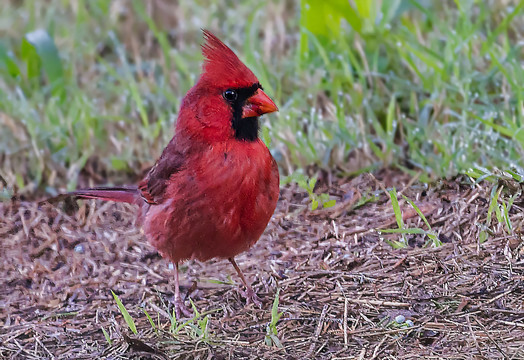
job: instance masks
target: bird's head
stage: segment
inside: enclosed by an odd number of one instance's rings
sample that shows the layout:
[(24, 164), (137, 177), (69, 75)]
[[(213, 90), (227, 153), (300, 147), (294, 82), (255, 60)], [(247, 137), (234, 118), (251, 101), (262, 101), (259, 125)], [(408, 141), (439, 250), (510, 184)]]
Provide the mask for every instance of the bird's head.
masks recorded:
[(248, 141), (254, 141), (258, 139), (259, 124), (257, 119), (261, 115), (277, 111), (277, 107), (271, 99), (265, 94), (259, 81), (250, 69), (238, 59), (234, 52), (209, 31), (204, 30), (205, 44), (201, 47), (204, 58), (203, 71), (199, 80), (186, 96), (183, 102), (177, 126), (189, 132), (192, 137), (198, 137), (208, 142), (229, 140)]

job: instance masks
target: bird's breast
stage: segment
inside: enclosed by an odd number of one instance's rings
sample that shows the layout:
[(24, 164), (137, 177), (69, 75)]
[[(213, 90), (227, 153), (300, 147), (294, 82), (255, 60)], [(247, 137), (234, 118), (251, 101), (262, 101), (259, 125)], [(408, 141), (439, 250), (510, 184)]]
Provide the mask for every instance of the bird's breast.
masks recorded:
[(240, 142), (215, 146), (194, 158), (191, 164), (171, 178), (166, 193), (166, 199), (162, 204), (152, 207), (148, 213), (144, 228), (151, 242), (164, 255), (175, 261), (191, 258), (205, 260), (215, 257), (231, 257), (247, 249), (255, 243), (263, 232), (274, 211), (279, 193), (279, 180), (278, 169), (274, 160), (262, 141), (250, 143)]

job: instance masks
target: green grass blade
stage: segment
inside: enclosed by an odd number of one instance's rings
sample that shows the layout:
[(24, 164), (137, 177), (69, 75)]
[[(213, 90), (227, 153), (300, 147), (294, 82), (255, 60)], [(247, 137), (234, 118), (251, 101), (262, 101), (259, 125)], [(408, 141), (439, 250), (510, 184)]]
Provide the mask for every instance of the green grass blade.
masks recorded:
[(104, 327), (101, 327), (101, 329), (108, 344), (111, 345), (112, 345), (112, 342), (110, 336), (107, 332)]
[(424, 222), (428, 228), (429, 232), (430, 231), (432, 230), (430, 225), (423, 213), (421, 211), (415, 203), (404, 195), (402, 195), (405, 200), (410, 204), (419, 216)]
[(12, 77), (16, 77), (20, 74), (20, 70), (14, 59), (11, 56), (4, 45), (0, 43), (0, 73), (4, 72), (4, 73), (8, 74)]
[(156, 326), (153, 320), (145, 308), (142, 309), (147, 318), (150, 323), (151, 327), (156, 331)]
[(397, 196), (397, 193), (395, 188), (394, 188), (388, 192), (389, 194), (392, 205), (394, 212), (396, 221), (399, 229), (404, 229), (404, 224), (400, 207)]
[(411, 228), (407, 229), (380, 229), (376, 231), (379, 231), (381, 233), (389, 233), (408, 234), (426, 234), (426, 231), (420, 228)]
[(280, 318), (282, 314), (278, 312), (279, 300), (279, 295), (280, 289), (277, 289), (274, 300), (272, 305), (271, 316), (271, 322), (272, 324), (276, 324)]
[(136, 326), (133, 319), (117, 295), (111, 290), (111, 292), (123, 317), (129, 328), (134, 334), (137, 334), (137, 331)]
[(402, 249), (407, 247), (408, 245), (405, 241), (389, 240), (386, 239), (385, 242), (390, 245), (393, 249)]
[(393, 126), (394, 118), (395, 112), (394, 114), (395, 108), (395, 94), (393, 94), (390, 99), (390, 101), (388, 107), (386, 121), (386, 131), (388, 135), (391, 139), (393, 139), (395, 135), (393, 131)]
[(501, 192), (504, 186), (500, 186), (498, 189), (495, 187), (492, 189), (491, 198), (490, 204), (488, 210), (486, 224), (488, 226), (490, 226), (493, 212), (498, 208), (497, 203)]
[(517, 15), (521, 13), (524, 9), (524, 1), (518, 1), (518, 4), (509, 15), (505, 16), (497, 27), (491, 34), (487, 40), (483, 43), (482, 48), (483, 51), (482, 54), (483, 55), (492, 49), (493, 44), (500, 34), (507, 30), (509, 25)]
[(155, 22), (147, 12), (144, 7), (145, 3), (142, 1), (133, 0), (132, 5), (136, 13), (145, 21), (159, 43), (162, 49), (163, 54), (165, 63), (166, 70), (169, 71), (172, 69), (171, 64), (170, 51), (171, 47), (165, 33), (159, 29)]
[[(51, 37), (48, 32), (42, 29), (38, 29), (25, 35), (22, 46), (26, 48), (26, 51), (30, 51), (28, 47), (32, 47), (38, 56), (38, 59), (47, 76), (55, 95), (62, 91), (64, 83), (64, 73), (61, 59), (60, 58), (59, 53), (54, 41)], [(33, 72), (30, 76), (36, 76), (39, 75)], [(36, 62), (36, 59), (31, 60)]]

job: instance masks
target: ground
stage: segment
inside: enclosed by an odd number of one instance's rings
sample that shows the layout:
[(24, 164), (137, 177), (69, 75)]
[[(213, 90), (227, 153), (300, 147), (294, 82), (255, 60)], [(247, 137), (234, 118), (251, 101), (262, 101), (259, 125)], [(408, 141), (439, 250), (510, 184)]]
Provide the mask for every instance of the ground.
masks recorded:
[[(520, 237), (505, 235), (504, 224), (486, 225), (493, 183), (475, 184), (465, 176), (424, 187), (406, 176), (383, 172), (375, 176), (367, 174), (322, 185), (317, 190), (337, 198), (337, 204), (330, 209), (310, 210), (308, 194), (294, 186), (284, 186), (274, 217), (260, 241), (248, 252), (238, 257), (237, 261), (264, 302), (262, 309), (247, 305), (238, 290), (240, 283), (228, 261), (188, 262), (182, 268), (183, 293), (188, 293), (200, 315), (195, 319), (172, 320), (169, 298), (173, 293), (173, 270), (153, 249), (134, 225), (134, 207), (125, 205), (91, 201), (53, 205), (19, 201), (1, 204), (0, 234), (2, 286), (0, 292), (0, 355), (6, 358), (22, 359), (63, 358), (159, 359), (176, 358), (262, 358), (461, 359), (524, 358), (524, 299)], [(397, 224), (391, 203), (383, 189), (393, 182), (399, 192), (414, 201), (442, 242), (440, 247), (426, 246), (428, 238), (420, 234), (405, 234), (408, 247), (395, 250), (387, 240), (399, 240), (402, 234), (380, 234), (376, 229), (395, 228)], [(422, 220), (407, 202), (399, 200), (406, 228), (425, 228)], [(517, 196), (509, 213), (513, 234), (519, 234), (524, 200)], [(131, 332), (110, 290), (116, 293), (136, 324), (137, 334)], [(481, 244), (478, 239), (482, 230), (488, 229), (487, 241)], [(273, 303), (279, 307), (272, 320)]]

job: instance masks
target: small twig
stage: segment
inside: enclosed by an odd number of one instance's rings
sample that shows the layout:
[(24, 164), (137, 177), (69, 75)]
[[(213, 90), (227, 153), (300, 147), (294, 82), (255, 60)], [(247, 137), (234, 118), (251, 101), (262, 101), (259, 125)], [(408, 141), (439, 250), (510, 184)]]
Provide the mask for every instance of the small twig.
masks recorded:
[(420, 171), (415, 174), (404, 187), (404, 188), (397, 194), (402, 195), (404, 191), (408, 189), (418, 180), (422, 173), (422, 171)]
[(150, 302), (151, 303), (148, 303), (151, 307), (154, 310), (158, 313), (162, 315), (168, 319), (171, 319), (171, 316), (164, 310), (160, 308), (156, 305), (154, 303)]
[(469, 315), (466, 317), (467, 324), (471, 335), (475, 343), (477, 350), (478, 351), (480, 356), (483, 357), (483, 355), (479, 345), (475, 334), (473, 331), (470, 320)]
[[(48, 353), (51, 359), (52, 359), (56, 358), (54, 356), (46, 346), (44, 346), (44, 345), (36, 335), (34, 338), (36, 342), (37, 343)], [(36, 347), (35, 348), (36, 350)]]
[(375, 348), (373, 352), (373, 354), (370, 360), (372, 360), (376, 358), (379, 354), (380, 353), (379, 350), (380, 346), (385, 342), (386, 338), (387, 337), (383, 337), (379, 343)]
[(508, 358), (507, 354), (505, 353), (498, 343), (494, 341), (494, 340), (489, 333), (485, 328), (478, 320), (479, 319), (475, 318), (476, 323), (480, 326), (486, 335), (489, 339), (495, 346), (498, 350), (503, 356), (504, 358)]
[(354, 299), (347, 298), (349, 299), (346, 299), (350, 302), (358, 304), (366, 304), (374, 306), (380, 306), (401, 307), (409, 307), (412, 305), (408, 303), (398, 302), (379, 300)]
[(524, 328), (524, 324), (520, 323), (513, 322), (501, 320), (497, 320), (497, 321), (506, 325), (514, 326), (519, 327), (520, 327)]
[[(287, 318), (283, 318), (279, 319), (278, 324), (285, 322), (294, 321), (302, 322), (311, 321), (318, 321), (322, 318), (318, 317), (289, 317)], [(238, 330), (240, 332), (262, 328), (266, 328), (270, 323), (271, 322), (264, 322), (266, 323), (262, 323), (249, 326)], [(342, 320), (337, 318), (332, 318), (328, 317), (323, 319), (324, 322), (332, 322), (340, 324), (342, 324)]]
[(491, 303), (502, 297), (507, 295), (511, 293), (515, 290), (516, 286), (513, 286), (513, 287), (506, 291), (498, 295), (487, 301), (486, 301), (484, 305)]
[(410, 332), (414, 330), (416, 330), (422, 327), (422, 326), (417, 325), (417, 326), (402, 328), (397, 329), (387, 330), (376, 332), (372, 332), (368, 329), (359, 330), (357, 331), (352, 331), (351, 334), (361, 333), (358, 335), (361, 337), (376, 336), (380, 336), (385, 335), (394, 334), (402, 332)]
[(326, 340), (318, 349), (315, 353), (315, 357), (313, 358), (318, 358), (318, 355), (327, 344), (328, 344), (329, 340)]
[(522, 352), (521, 351), (524, 347), (524, 345), (521, 346), (515, 351), (513, 355), (509, 360), (517, 359), (516, 358), (516, 356), (520, 356), (518, 355)]
[(19, 214), (23, 229), (23, 231), (27, 239), (29, 239), (29, 230), (28, 225), (26, 222), (23, 209), (21, 207), (19, 210)]
[(311, 354), (312, 355), (319, 337), (326, 314), (327, 313), (328, 305), (324, 305), (321, 315), (314, 334), (313, 339), (307, 354), (306, 354), (305, 358), (311, 358)]
[(387, 190), (385, 186), (382, 182), (377, 179), (376, 178), (373, 174), (369, 173), (367, 175), (371, 177), (375, 182), (389, 198), (391, 201), (391, 198), (388, 191)]
[(348, 344), (348, 331), (347, 327), (348, 309), (348, 299), (339, 281), (336, 282), (342, 293), (344, 297), (344, 313), (343, 322), (344, 340), (344, 344), (347, 348)]

